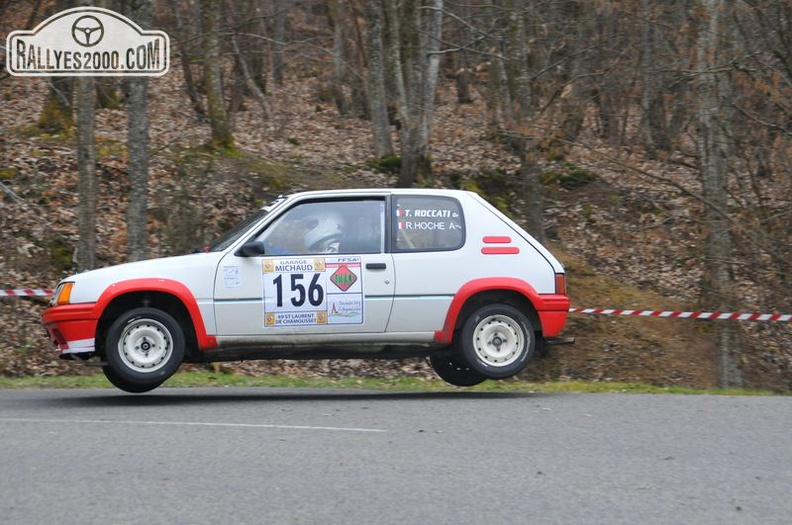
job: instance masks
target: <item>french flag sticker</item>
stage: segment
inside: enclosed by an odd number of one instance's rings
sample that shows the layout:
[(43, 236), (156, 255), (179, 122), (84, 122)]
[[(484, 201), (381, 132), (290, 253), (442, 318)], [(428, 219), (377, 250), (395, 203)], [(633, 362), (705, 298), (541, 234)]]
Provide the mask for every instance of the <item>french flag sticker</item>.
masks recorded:
[[(398, 207), (395, 211), (395, 213), (396, 217), (400, 219), (402, 218), (406, 215), (403, 209)], [(402, 219), (397, 221), (398, 226), (398, 230), (403, 230), (405, 229), (405, 225)]]

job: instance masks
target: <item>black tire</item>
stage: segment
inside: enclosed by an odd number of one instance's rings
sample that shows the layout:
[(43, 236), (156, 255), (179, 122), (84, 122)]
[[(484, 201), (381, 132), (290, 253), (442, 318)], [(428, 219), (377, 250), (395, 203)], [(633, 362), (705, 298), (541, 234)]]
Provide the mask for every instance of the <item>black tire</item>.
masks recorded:
[(110, 366), (105, 365), (102, 368), (103, 373), (110, 383), (121, 390), (131, 393), (142, 393), (147, 392), (156, 388), (162, 384), (162, 382), (158, 382), (142, 384), (132, 383), (119, 376)]
[(453, 385), (463, 387), (473, 386), (481, 383), (487, 379), (487, 378), (478, 372), (471, 369), (467, 363), (458, 355), (432, 355), (429, 359), (431, 365), (437, 375), (446, 382)]
[(489, 379), (502, 379), (516, 375), (525, 368), (536, 347), (536, 339), (531, 321), (524, 314), (512, 306), (504, 304), (492, 304), (480, 307), (465, 320), (458, 343), (462, 356), (472, 369)]
[(183, 360), (185, 352), (185, 338), (182, 328), (174, 318), (166, 312), (153, 308), (138, 308), (120, 315), (109, 328), (106, 340), (105, 353), (106, 364), (103, 369), (108, 380), (120, 389), (134, 393), (146, 392), (157, 387), (177, 371)]

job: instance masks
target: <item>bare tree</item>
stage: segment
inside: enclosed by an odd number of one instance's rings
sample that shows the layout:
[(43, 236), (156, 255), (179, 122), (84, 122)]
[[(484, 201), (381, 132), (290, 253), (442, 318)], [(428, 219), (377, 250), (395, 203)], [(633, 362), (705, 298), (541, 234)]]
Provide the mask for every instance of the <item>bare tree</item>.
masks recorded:
[(340, 115), (345, 118), (349, 115), (351, 102), (344, 89), (347, 75), (346, 25), (348, 21), (346, 0), (333, 0), (328, 2), (328, 13), (333, 30), (333, 47), (332, 52), (333, 72), (331, 88), (335, 105)]
[(234, 139), (231, 131), (223, 93), (219, 31), (222, 3), (211, 0), (200, 0), (204, 54), (204, 74), (207, 105), (207, 112), (211, 129), (210, 147), (219, 150), (225, 150), (234, 148)]
[(443, 0), (408, 0), (403, 6), (406, 23), (403, 29), (405, 36), (403, 57), (405, 77), (406, 106), (402, 113), (404, 117), (402, 132), (402, 163), (398, 184), (403, 187), (408, 187), (417, 181), (422, 182), (432, 172), (428, 153), (429, 135), (434, 112), (435, 94), (438, 80), (440, 43), (442, 36)]
[(661, 83), (663, 78), (662, 69), (659, 64), (656, 21), (651, 8), (649, 0), (641, 0), (640, 10), (641, 18), (641, 62), (640, 66), (642, 78), (641, 105), (642, 114), (640, 129), (643, 141), (651, 156), (656, 149), (666, 150), (670, 147), (666, 125), (665, 108)]
[[(190, 43), (194, 37), (191, 29), (190, 19), (186, 20), (183, 14), (182, 3), (177, 1), (172, 3), (176, 27), (177, 41), (185, 84), (186, 91), (196, 115), (200, 119), (204, 119), (207, 114), (199, 97), (197, 86), (193, 76), (192, 63), (193, 47)], [(188, 8), (190, 4), (188, 1)]]
[(385, 77), (385, 61), (383, 40), (384, 26), (384, 14), (380, 0), (363, 2), (363, 10), (366, 21), (366, 47), (368, 64), (367, 78), (369, 109), (371, 116), (375, 155), (380, 158), (393, 154), (393, 147), (388, 116)]
[[(401, 18), (396, 0), (381, 0), (385, 19), (385, 69), (386, 73), (385, 80), (388, 100), (389, 116), (397, 125), (401, 133), (402, 128), (401, 123), (406, 120), (407, 97), (402, 59), (402, 44), (401, 37), (402, 29)], [(403, 133), (399, 134), (403, 144), (404, 141)]]
[(56, 134), (67, 132), (73, 128), (74, 124), (72, 101), (73, 81), (72, 77), (51, 77), (49, 80), (49, 89), (38, 120), (38, 128), (47, 133)]
[(526, 48), (528, 37), (526, 30), (526, 16), (520, 0), (508, 0), (508, 29), (507, 37), (508, 51), (508, 65), (506, 69), (511, 77), (509, 83), (512, 87), (514, 104), (507, 119), (508, 132), (511, 136), (520, 160), (520, 171), (519, 175), (523, 196), (527, 204), (526, 217), (526, 225), (529, 232), (541, 241), (544, 240), (543, 207), (543, 191), (538, 164), (537, 133), (530, 128), (529, 121), (533, 115), (533, 108), (531, 84), (531, 75)]
[[(250, 47), (244, 47), (240, 42), (244, 41), (243, 37), (239, 35), (235, 32), (231, 37), (231, 41), (235, 58), (236, 66), (241, 76), (242, 81), (248, 92), (259, 104), (263, 110), (266, 117), (269, 121), (273, 121), (275, 117), (270, 98), (264, 91), (263, 73), (261, 70), (262, 62), (256, 53), (251, 52)], [(232, 4), (228, 8), (235, 27), (243, 27), (244, 23)], [(262, 28), (264, 22), (254, 24), (254, 28)], [(253, 70), (254, 66), (257, 70)]]
[(75, 101), (77, 124), (78, 186), (79, 204), (78, 217), (79, 223), (78, 228), (79, 238), (75, 256), (77, 269), (81, 271), (94, 268), (96, 264), (96, 206), (98, 198), (98, 186), (95, 170), (96, 162), (95, 143), (95, 122), (96, 88), (92, 77), (80, 76), (74, 78), (75, 90)]
[[(72, 101), (73, 77), (50, 77), (48, 94), (39, 117), (38, 124), (39, 129), (48, 133), (57, 134), (70, 131), (74, 125)], [(75, 6), (73, 1), (74, 0), (57, 0), (55, 8), (58, 12)], [(31, 14), (28, 25), (31, 25), (40, 6), (40, 2)]]
[(286, 29), (286, 19), (287, 12), (291, 5), (291, 0), (274, 0), (274, 21), (272, 61), (273, 82), (278, 86), (283, 85), (284, 58), (284, 53)]
[[(127, 145), (129, 161), (128, 171), (130, 180), (130, 188), (128, 196), (127, 219), (127, 256), (130, 261), (144, 260), (148, 257), (147, 204), (149, 157), (149, 147), (148, 90), (149, 82), (148, 77), (129, 77), (127, 81), (127, 114), (128, 122)], [(153, 0), (131, 0), (127, 5), (129, 16), (144, 29), (150, 28), (153, 16)]]
[(550, 63), (556, 63), (559, 67), (559, 73), (554, 82), (556, 89), (552, 101), (557, 101), (560, 123), (556, 134), (566, 143), (577, 140), (583, 128), (584, 115), (591, 102), (590, 97), (590, 71), (593, 67), (585, 50), (590, 44), (592, 30), (587, 22), (593, 8), (588, 2), (561, 2), (554, 10), (554, 19), (568, 21), (568, 24), (557, 22), (556, 29), (560, 31), (566, 30), (570, 33), (558, 38), (558, 45), (560, 50), (552, 52)]
[[(722, 55), (724, 34), (727, 30), (724, 12), (728, 0), (702, 0), (698, 48), (698, 78), (697, 93), (700, 103), (698, 123), (701, 171), (704, 199), (709, 203), (704, 213), (707, 232), (705, 244), (705, 281), (703, 285), (704, 299), (708, 305), (721, 311), (729, 311), (735, 292), (731, 270), (733, 251), (733, 244), (728, 213), (729, 136), (731, 132), (727, 112), (732, 89), (729, 71), (718, 63)], [(743, 379), (740, 365), (742, 352), (737, 327), (732, 324), (721, 324), (716, 327), (718, 351), (718, 380), (722, 388), (743, 386)]]

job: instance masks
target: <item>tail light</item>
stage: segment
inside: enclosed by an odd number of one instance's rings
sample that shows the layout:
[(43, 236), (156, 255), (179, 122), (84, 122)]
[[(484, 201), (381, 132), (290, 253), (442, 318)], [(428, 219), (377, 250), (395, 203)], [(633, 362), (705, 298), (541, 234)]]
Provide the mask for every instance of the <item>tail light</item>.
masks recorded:
[(566, 295), (567, 291), (565, 273), (555, 273), (555, 293), (559, 295)]

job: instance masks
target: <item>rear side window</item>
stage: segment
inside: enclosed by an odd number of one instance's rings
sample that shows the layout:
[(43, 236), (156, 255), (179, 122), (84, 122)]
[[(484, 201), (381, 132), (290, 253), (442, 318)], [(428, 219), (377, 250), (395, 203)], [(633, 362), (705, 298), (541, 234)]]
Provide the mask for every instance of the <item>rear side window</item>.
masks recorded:
[(465, 238), (464, 218), (459, 202), (455, 199), (447, 197), (407, 196), (398, 196), (393, 199), (393, 227), (394, 251), (430, 251), (453, 250), (463, 247)]

